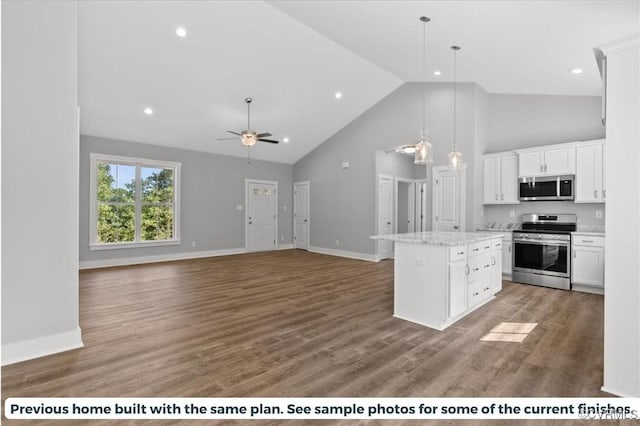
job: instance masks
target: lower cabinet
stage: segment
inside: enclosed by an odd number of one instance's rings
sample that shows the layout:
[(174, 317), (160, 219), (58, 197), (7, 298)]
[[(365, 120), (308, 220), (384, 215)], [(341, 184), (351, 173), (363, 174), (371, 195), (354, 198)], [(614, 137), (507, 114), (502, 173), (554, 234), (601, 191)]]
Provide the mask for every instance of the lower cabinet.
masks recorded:
[(604, 238), (597, 236), (579, 236), (573, 236), (572, 251), (571, 280), (573, 285), (593, 287), (600, 289), (604, 289)]
[(461, 260), (449, 263), (449, 317), (456, 317), (467, 309), (466, 269), (467, 269), (466, 259)]
[(490, 280), (491, 284), (491, 293), (494, 294), (502, 290), (502, 284), (503, 266), (502, 266), (505, 249), (503, 240), (493, 240), (491, 256)]

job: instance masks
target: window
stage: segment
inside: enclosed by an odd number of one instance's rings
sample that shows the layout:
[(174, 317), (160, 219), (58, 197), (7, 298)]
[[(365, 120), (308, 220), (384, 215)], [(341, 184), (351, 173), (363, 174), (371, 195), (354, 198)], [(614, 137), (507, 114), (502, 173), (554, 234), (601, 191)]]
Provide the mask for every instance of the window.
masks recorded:
[(105, 155), (91, 153), (90, 157), (91, 163), (91, 207), (90, 216), (91, 228), (89, 245), (91, 250), (173, 244), (180, 244), (179, 227), (179, 193), (180, 163)]

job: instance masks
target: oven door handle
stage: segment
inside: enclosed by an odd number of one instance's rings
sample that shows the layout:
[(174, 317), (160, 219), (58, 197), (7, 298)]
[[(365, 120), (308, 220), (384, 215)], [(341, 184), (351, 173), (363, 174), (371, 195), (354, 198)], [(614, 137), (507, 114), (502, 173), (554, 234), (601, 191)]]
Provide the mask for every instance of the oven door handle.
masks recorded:
[(547, 240), (543, 240), (521, 239), (514, 239), (513, 242), (516, 243), (532, 244), (539, 245), (549, 245), (567, 247), (569, 246), (569, 241)]

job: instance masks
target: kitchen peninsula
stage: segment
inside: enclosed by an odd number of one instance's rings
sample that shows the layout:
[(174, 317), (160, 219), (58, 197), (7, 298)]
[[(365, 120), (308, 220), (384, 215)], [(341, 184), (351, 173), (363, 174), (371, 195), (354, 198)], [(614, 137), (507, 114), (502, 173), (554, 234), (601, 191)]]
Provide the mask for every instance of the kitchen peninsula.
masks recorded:
[(409, 233), (372, 236), (374, 240), (388, 240), (394, 242), (394, 317), (406, 320), (441, 331), (493, 299), (495, 294), (502, 289), (502, 234), (483, 232), (417, 232)]

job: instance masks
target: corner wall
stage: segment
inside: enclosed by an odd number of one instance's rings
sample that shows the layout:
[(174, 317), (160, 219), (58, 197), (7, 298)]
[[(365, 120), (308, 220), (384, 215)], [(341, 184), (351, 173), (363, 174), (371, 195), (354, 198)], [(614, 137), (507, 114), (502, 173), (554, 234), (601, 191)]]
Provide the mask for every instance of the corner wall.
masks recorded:
[(3, 1), (2, 6), (2, 300), (2, 365), (9, 364), (82, 346), (78, 307), (78, 171), (77, 68), (77, 1)]

